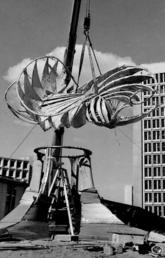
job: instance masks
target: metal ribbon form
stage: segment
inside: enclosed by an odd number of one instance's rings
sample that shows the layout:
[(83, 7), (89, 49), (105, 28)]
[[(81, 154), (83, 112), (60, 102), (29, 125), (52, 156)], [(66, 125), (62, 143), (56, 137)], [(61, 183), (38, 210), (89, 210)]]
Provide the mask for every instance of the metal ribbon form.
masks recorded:
[[(151, 98), (155, 92), (152, 86), (155, 79), (147, 70), (137, 66), (121, 66), (111, 70), (99, 76), (82, 86), (77, 85), (75, 80), (70, 73), (71, 82), (67, 86), (65, 80), (68, 72), (65, 66), (57, 57), (47, 56), (35, 60), (29, 63), (22, 72), (17, 82), (11, 85), (6, 91), (5, 98), (9, 108), (15, 116), (27, 122), (39, 124), (43, 130), (47, 130), (53, 127), (57, 129), (61, 127), (71, 127), (78, 128), (86, 124), (87, 121), (103, 127), (112, 128), (124, 125), (138, 121), (155, 109), (155, 105), (144, 113), (140, 112), (135, 115), (132, 110), (135, 105), (142, 104), (141, 94), (147, 92), (148, 98)], [(145, 80), (151, 83), (144, 84)]]

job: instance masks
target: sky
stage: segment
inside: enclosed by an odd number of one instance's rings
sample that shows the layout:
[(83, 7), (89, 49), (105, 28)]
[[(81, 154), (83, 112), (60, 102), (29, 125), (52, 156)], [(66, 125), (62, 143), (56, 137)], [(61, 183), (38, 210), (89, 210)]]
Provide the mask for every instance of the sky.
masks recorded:
[[(63, 59), (63, 53), (68, 41), (68, 36), (73, 0), (1, 0), (0, 9), (0, 108), (0, 156), (7, 157), (22, 158), (26, 158), (33, 155), (33, 149), (40, 146), (51, 145), (53, 134), (52, 130), (44, 132), (37, 126), (32, 130), (31, 125), (24, 124), (18, 120), (11, 114), (6, 105), (4, 99), (4, 95), (7, 88), (13, 80), (17, 80), (23, 66), (28, 60), (42, 56), (51, 53)], [(122, 64), (135, 64), (139, 65), (144, 64), (154, 72), (165, 71), (165, 0), (91, 0), (91, 24), (90, 35), (97, 55), (98, 61), (103, 72)], [(64, 141), (64, 145), (68, 145), (81, 146), (92, 150), (93, 154), (92, 157), (93, 173), (95, 184), (101, 196), (117, 201), (124, 202), (124, 186), (132, 183), (133, 178), (132, 169), (132, 148), (133, 144), (132, 133), (132, 125), (114, 129), (99, 128), (94, 125), (89, 124), (79, 129), (69, 129), (65, 130)], [(75, 76), (78, 66), (78, 58), (84, 38), (83, 33), (83, 23), (86, 7), (86, 1), (82, 0), (79, 24), (79, 28), (77, 34), (77, 45), (73, 72)], [(81, 82), (85, 82), (90, 79), (89, 67), (85, 65)], [(20, 144), (27, 135), (31, 129), (32, 131), (22, 144)], [(86, 55), (85, 60), (86, 64), (88, 63)]]

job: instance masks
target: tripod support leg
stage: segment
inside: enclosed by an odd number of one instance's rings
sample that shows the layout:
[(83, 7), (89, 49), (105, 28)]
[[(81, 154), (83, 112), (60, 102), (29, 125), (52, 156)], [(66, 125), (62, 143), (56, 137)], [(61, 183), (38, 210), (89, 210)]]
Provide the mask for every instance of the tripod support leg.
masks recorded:
[(71, 216), (70, 207), (69, 203), (68, 196), (66, 188), (65, 180), (63, 177), (63, 181), (64, 193), (66, 204), (68, 216), (70, 229), (71, 233), (71, 236), (75, 235), (74, 234), (72, 220)]

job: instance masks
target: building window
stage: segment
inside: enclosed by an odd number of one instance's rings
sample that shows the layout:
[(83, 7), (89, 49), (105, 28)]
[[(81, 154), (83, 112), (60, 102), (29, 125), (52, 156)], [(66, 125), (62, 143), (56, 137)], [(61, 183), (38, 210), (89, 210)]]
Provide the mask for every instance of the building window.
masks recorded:
[(13, 167), (15, 166), (15, 160), (10, 160), (10, 166)]
[(21, 171), (20, 170), (16, 170), (16, 178), (19, 178), (20, 176)]
[(6, 178), (8, 170), (8, 169), (3, 168), (2, 171), (2, 176), (5, 176)]
[(165, 130), (162, 130), (162, 139), (165, 139)]
[(4, 163), (3, 164), (4, 166), (8, 166), (8, 160), (6, 159), (4, 159)]
[(160, 85), (160, 93), (165, 93), (165, 86), (164, 85)]
[(157, 121), (153, 120), (152, 123), (153, 124), (153, 128), (156, 128), (156, 123), (155, 122)]
[(151, 164), (152, 163), (151, 160), (151, 155), (145, 155), (145, 164)]
[[(149, 108), (144, 108), (143, 112), (144, 110), (144, 114), (145, 113), (149, 111), (151, 109)], [(147, 118), (149, 115), (149, 114), (145, 117)]]
[(145, 177), (151, 177), (152, 176), (151, 167), (145, 167)]
[(144, 101), (144, 106), (150, 106), (151, 104), (151, 99), (149, 98), (145, 98)]
[(160, 143), (156, 143), (158, 142), (154, 143), (153, 144), (153, 152), (159, 152), (160, 150)]
[[(165, 81), (165, 73), (160, 73), (160, 81), (161, 83)], [(163, 88), (164, 88), (164, 87), (163, 86)]]
[(22, 162), (21, 161), (17, 161), (17, 168), (21, 168)]
[(151, 126), (151, 120), (147, 120), (149, 119), (145, 120), (144, 121), (144, 127), (145, 129), (149, 128), (150, 130)]
[(159, 113), (159, 107), (155, 108), (152, 112), (152, 116), (155, 117), (159, 117), (160, 116)]
[(152, 193), (145, 193), (145, 202), (150, 202), (148, 203), (152, 202)]
[(154, 180), (154, 184), (153, 185), (154, 187), (152, 188), (159, 190), (161, 189), (161, 180)]
[(159, 119), (154, 119), (153, 122), (153, 128), (159, 128), (160, 126)]
[(152, 212), (152, 206), (145, 206), (145, 208), (148, 212)]
[(165, 154), (163, 154), (162, 157), (162, 163), (165, 164)]
[(165, 151), (165, 142), (162, 142), (162, 151)]
[(22, 179), (26, 178), (27, 174), (27, 171), (25, 169), (22, 174)]
[(145, 131), (144, 134), (144, 139), (147, 140), (151, 140), (151, 131)]
[(160, 101), (162, 106), (163, 105), (165, 104), (165, 96), (161, 96)]
[(161, 193), (154, 193), (154, 203), (160, 203), (161, 201)]
[(163, 215), (161, 213), (161, 206), (154, 206), (154, 213), (159, 216)]
[(153, 140), (159, 140), (160, 138), (160, 131), (155, 130), (154, 132), (153, 130)]
[(154, 106), (159, 104), (159, 98), (157, 97), (152, 97), (152, 105)]
[(154, 167), (153, 170), (154, 172), (153, 173), (154, 177), (160, 177), (161, 175), (160, 171), (160, 167)]
[(9, 177), (13, 177), (14, 175), (14, 171), (15, 170), (11, 169), (9, 171)]
[(24, 169), (27, 169), (28, 167), (28, 162), (26, 161), (24, 161), (23, 166)]
[(160, 74), (158, 72), (156, 75), (156, 81), (159, 82), (160, 82), (160, 78), (159, 80)]
[(153, 163), (156, 164), (160, 164), (160, 155), (153, 155)]
[(165, 202), (165, 193), (163, 193), (163, 202)]
[(145, 142), (144, 147), (145, 152), (151, 152), (151, 143), (146, 143)]
[(161, 127), (165, 127), (165, 119), (161, 119)]
[(162, 106), (160, 110), (161, 112), (161, 116), (165, 117), (165, 108), (163, 107)]
[(160, 116), (160, 109), (158, 108), (154, 109), (156, 110), (156, 115), (159, 116)]
[(145, 189), (147, 190), (151, 190), (152, 188), (152, 181), (150, 180), (145, 180)]

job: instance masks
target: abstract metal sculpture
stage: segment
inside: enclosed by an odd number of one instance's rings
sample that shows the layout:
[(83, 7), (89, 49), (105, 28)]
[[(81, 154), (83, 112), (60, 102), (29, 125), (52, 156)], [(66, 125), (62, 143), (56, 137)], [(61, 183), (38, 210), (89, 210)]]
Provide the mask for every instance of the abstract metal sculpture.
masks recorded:
[[(143, 113), (139, 108), (137, 115), (133, 111), (133, 107), (142, 104), (142, 93), (147, 93), (148, 99), (152, 97), (155, 91), (152, 87), (155, 78), (146, 70), (141, 67), (135, 66), (120, 66), (96, 77), (92, 72), (93, 79), (84, 85), (79, 85), (72, 75), (72, 68), (75, 50), (76, 38), (76, 34), (81, 0), (75, 0), (70, 31), (68, 46), (66, 52), (64, 63), (59, 59), (53, 56), (47, 56), (35, 59), (28, 64), (21, 73), (17, 81), (12, 84), (7, 90), (5, 95), (5, 99), (9, 108), (15, 116), (22, 120), (34, 124), (38, 124), (45, 131), (51, 128), (55, 128), (55, 138), (53, 146), (36, 149), (37, 155), (42, 164), (42, 172), (39, 184), (40, 188), (37, 199), (32, 201), (31, 207), (39, 210), (39, 204), (45, 194), (48, 198), (45, 207), (48, 217), (49, 222), (55, 220), (55, 224), (63, 222), (61, 218), (63, 211), (68, 214), (68, 222), (71, 235), (74, 236), (76, 226), (79, 222), (79, 206), (77, 210), (76, 203), (77, 198), (80, 205), (79, 192), (94, 187), (91, 168), (90, 159), (91, 154), (88, 150), (80, 148), (61, 146), (65, 126), (67, 128), (71, 127), (78, 128), (90, 122), (96, 125), (111, 128), (124, 125), (138, 121), (151, 112), (155, 106)], [(71, 173), (71, 185), (68, 179), (67, 166), (64, 161), (65, 155), (62, 155), (62, 150), (65, 149), (83, 150), (83, 154), (79, 156), (75, 155), (67, 155), (70, 161)], [(89, 36), (90, 19), (88, 14), (84, 29), (88, 46), (91, 68), (94, 70), (91, 53), (91, 42)], [(81, 68), (85, 49), (84, 44), (80, 64)], [(60, 222), (57, 220), (60, 216)]]
[[(144, 113), (132, 114), (132, 108), (136, 105), (142, 103), (141, 97), (141, 93), (148, 92), (148, 98), (152, 97), (155, 91), (151, 86), (151, 84), (141, 84), (145, 81), (149, 81), (153, 84), (154, 77), (146, 70), (137, 66), (121, 66), (111, 70), (93, 79), (84, 85), (78, 86), (74, 78), (69, 72), (63, 63), (57, 58), (53, 56), (47, 56), (45, 57), (39, 58), (29, 63), (22, 72), (17, 82), (11, 85), (8, 89), (5, 96), (8, 106), (15, 115), (20, 118), (31, 123), (36, 123), (40, 125), (44, 131), (53, 127), (56, 129), (63, 127), (71, 127), (78, 128), (86, 124), (87, 121), (96, 124), (96, 125), (111, 128), (124, 125), (138, 121), (152, 111), (155, 107)], [(65, 81), (68, 74), (68, 72), (71, 79), (68, 86)]]

